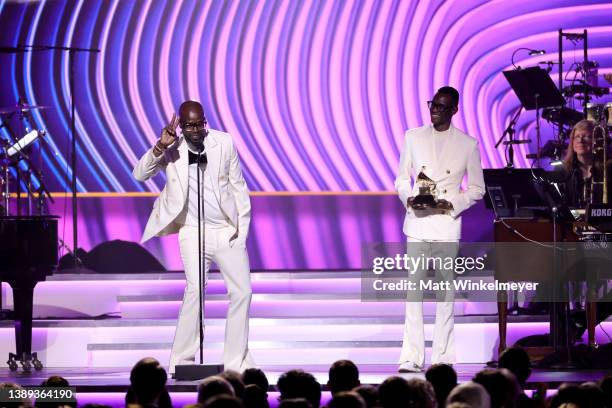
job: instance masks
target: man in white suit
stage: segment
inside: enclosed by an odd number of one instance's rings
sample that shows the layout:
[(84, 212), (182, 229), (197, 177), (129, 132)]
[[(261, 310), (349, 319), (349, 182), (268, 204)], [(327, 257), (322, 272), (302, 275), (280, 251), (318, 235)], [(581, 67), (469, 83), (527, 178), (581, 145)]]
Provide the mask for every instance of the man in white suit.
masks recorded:
[[(461, 214), (484, 195), (484, 183), (479, 150), (477, 141), (451, 125), (452, 116), (458, 112), (459, 93), (453, 87), (441, 87), (429, 103), (431, 124), (407, 131), (401, 153), (399, 171), (394, 185), (407, 212), (404, 223), (403, 230), (407, 237), (408, 256), (441, 258), (456, 257), (461, 231)], [(399, 372), (422, 372), (425, 359), (423, 314), (422, 299), (418, 297), (407, 300), (403, 345), (399, 363)], [(436, 304), (436, 318), (433, 342), (432, 363), (455, 363), (453, 291), (446, 291)], [(436, 183), (437, 207), (424, 209), (413, 205), (414, 197), (419, 194), (419, 184), (411, 182), (411, 177), (422, 173)], [(446, 280), (452, 279), (453, 271), (437, 270), (436, 275)], [(468, 190), (461, 190), (462, 180), (467, 173)], [(420, 270), (412, 277), (423, 278), (426, 274), (426, 270)]]
[[(155, 202), (142, 238), (142, 243), (152, 237), (178, 233), (180, 251), (187, 281), (170, 358), (169, 372), (174, 374), (176, 365), (193, 363), (199, 347), (199, 299), (198, 212), (197, 179), (200, 172), (201, 208), (200, 212), (203, 248), (204, 287), (207, 280), (207, 274), (212, 260), (218, 265), (226, 284), (230, 301), (226, 323), (223, 359), (225, 369), (242, 371), (255, 365), (248, 349), (248, 319), (251, 297), (250, 273), (246, 242), (249, 229), (251, 208), (247, 187), (243, 177), (236, 149), (229, 134), (207, 128), (207, 123), (201, 103), (186, 100), (180, 107), (178, 119), (174, 114), (170, 124), (163, 129), (157, 143), (142, 156), (132, 173), (139, 182), (149, 179), (163, 169), (166, 173), (166, 185)], [(183, 137), (177, 137), (176, 130), (180, 123)]]

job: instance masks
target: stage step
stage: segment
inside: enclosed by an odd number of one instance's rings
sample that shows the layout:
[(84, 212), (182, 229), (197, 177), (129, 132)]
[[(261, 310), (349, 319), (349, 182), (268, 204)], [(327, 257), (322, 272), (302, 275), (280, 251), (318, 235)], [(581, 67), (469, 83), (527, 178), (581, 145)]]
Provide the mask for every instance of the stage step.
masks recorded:
[[(33, 350), (38, 352), (47, 367), (129, 367), (141, 358), (150, 355), (167, 364), (185, 284), (183, 273), (165, 272), (161, 273), (106, 275), (54, 275), (37, 286), (35, 293), (35, 316), (57, 316), (55, 320), (34, 320)], [(405, 302), (361, 302), (361, 280), (359, 271), (252, 272), (252, 299), (249, 341), (254, 356), (259, 365), (279, 365), (328, 364), (340, 358), (347, 358), (363, 364), (395, 364), (400, 352), (404, 324)], [(476, 303), (458, 299), (455, 303), (455, 329), (458, 363), (483, 363), (495, 356), (498, 335), (496, 302)], [(220, 364), (228, 299), (221, 274), (212, 272), (209, 276), (205, 305), (205, 350), (207, 362)], [(511, 316), (508, 333), (508, 344), (527, 334), (543, 333), (548, 330), (547, 316)], [(425, 300), (424, 304), (426, 353), (430, 354), (434, 328), (435, 302)], [(11, 322), (0, 322), (0, 354), (14, 350), (14, 337)], [(3, 299), (12, 299), (9, 286), (3, 285)], [(598, 328), (598, 337), (604, 336)]]
[[(34, 294), (34, 318), (60, 318), (91, 317), (111, 314), (127, 318), (177, 318), (185, 286), (184, 274), (180, 272), (139, 274), (57, 274), (38, 284)], [(251, 314), (255, 317), (299, 317), (303, 315), (327, 317), (331, 315), (342, 316), (404, 316), (403, 302), (361, 302), (361, 273), (357, 271), (282, 272), (252, 272), (253, 301)], [(227, 306), (226, 290), (221, 274), (211, 271), (205, 297), (208, 315), (215, 317), (224, 317)], [(495, 302), (468, 302), (463, 300), (458, 292), (455, 308), (455, 315), (474, 314), (496, 314)], [(2, 284), (4, 308), (12, 308), (12, 292), (8, 284)], [(435, 303), (425, 301), (424, 315), (435, 315)]]
[[(307, 316), (325, 318), (349, 317), (404, 316), (405, 312), (405, 303), (399, 302), (362, 302), (357, 296), (319, 295), (306, 295), (292, 294), (290, 295), (253, 295), (250, 311), (250, 316), (256, 318), (274, 318)], [(125, 318), (137, 319), (148, 318), (177, 318), (182, 301), (161, 296), (144, 297), (138, 296), (118, 297), (118, 302), (121, 316)], [(224, 295), (213, 295), (205, 297), (205, 316), (220, 318), (226, 316), (229, 302)], [(476, 305), (468, 305), (472, 309), (477, 308), (479, 313), (493, 313), (497, 305), (481, 303)], [(424, 302), (424, 315), (435, 316), (435, 302)], [(457, 301), (454, 306), (455, 315), (465, 315), (466, 302)]]

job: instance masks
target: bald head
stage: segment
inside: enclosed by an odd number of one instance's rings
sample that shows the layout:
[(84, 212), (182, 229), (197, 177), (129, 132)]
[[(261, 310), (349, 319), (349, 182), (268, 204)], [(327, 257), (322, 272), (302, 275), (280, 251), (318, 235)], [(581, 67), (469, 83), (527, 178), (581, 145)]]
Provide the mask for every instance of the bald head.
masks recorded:
[(181, 125), (188, 123), (194, 123), (199, 122), (205, 119), (202, 105), (198, 102), (189, 100), (182, 103), (179, 109), (179, 116)]
[(207, 128), (207, 124), (202, 105), (198, 102), (189, 100), (182, 103), (179, 109), (179, 119), (182, 132), (191, 149), (198, 152), (204, 150), (203, 142), (208, 133)]

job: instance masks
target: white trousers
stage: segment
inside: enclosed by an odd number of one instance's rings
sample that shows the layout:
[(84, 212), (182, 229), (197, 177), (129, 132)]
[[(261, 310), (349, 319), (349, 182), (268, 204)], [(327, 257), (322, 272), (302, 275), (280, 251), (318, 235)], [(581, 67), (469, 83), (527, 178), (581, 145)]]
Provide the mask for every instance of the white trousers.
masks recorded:
[[(203, 284), (205, 289), (208, 277), (208, 272), (213, 261), (218, 265), (226, 285), (229, 297), (229, 305), (226, 322), (223, 358), (224, 368), (241, 372), (250, 367), (254, 367), (254, 362), (248, 349), (249, 311), (252, 295), (248, 255), (245, 245), (235, 245), (229, 240), (236, 231), (231, 227), (214, 228), (207, 226), (203, 229), (205, 246), (203, 260), (204, 279)], [(179, 231), (179, 246), (186, 277), (186, 284), (170, 358), (169, 372), (174, 374), (176, 365), (193, 364), (199, 351), (199, 327), (198, 323), (199, 303), (198, 232), (197, 227), (185, 225)]]
[[(454, 290), (437, 292), (436, 311), (431, 360), (432, 364), (442, 363), (451, 364), (455, 363), (454, 320)], [(412, 295), (406, 303), (405, 322), (402, 349), (399, 363), (412, 362), (422, 367), (425, 362), (425, 343), (422, 294)], [(448, 257), (455, 258), (458, 250), (458, 242), (445, 243), (416, 241), (409, 239), (407, 252), (409, 257), (427, 257), (444, 259)], [(452, 280), (454, 271), (435, 268), (436, 279)], [(427, 268), (416, 270), (415, 275), (411, 275), (410, 279), (416, 281), (427, 278)]]

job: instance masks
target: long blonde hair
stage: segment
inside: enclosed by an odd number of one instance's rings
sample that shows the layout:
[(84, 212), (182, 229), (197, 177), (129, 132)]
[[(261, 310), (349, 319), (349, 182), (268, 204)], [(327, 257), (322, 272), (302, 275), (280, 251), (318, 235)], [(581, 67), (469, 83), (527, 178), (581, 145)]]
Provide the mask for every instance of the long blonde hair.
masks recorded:
[(574, 136), (577, 131), (581, 130), (585, 130), (589, 131), (592, 135), (596, 124), (594, 121), (586, 119), (580, 121), (574, 125), (570, 134), (568, 147), (565, 156), (563, 160), (563, 164), (566, 169), (571, 170), (573, 167), (577, 159), (574, 151), (573, 144)]

